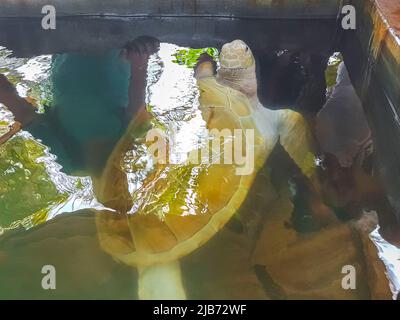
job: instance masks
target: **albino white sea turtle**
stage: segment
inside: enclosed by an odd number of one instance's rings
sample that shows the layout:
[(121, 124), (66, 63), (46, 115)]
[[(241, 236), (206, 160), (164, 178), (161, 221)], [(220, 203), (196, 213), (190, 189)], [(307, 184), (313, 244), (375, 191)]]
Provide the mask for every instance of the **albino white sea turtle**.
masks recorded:
[[(220, 66), (215, 77), (212, 62), (203, 62), (198, 68), (196, 74), (200, 91), (200, 108), (208, 129), (253, 130), (254, 141), (244, 149), (254, 151), (254, 170), (249, 174), (237, 175), (239, 165), (226, 163), (194, 164), (187, 163), (175, 164), (156, 164), (149, 170), (149, 159), (144, 151), (150, 146), (142, 139), (151, 126), (151, 115), (143, 109), (132, 122), (109, 159), (97, 189), (98, 199), (121, 214), (99, 214), (97, 220), (98, 234), (101, 247), (114, 258), (139, 270), (139, 297), (143, 299), (185, 299), (186, 295), (181, 279), (179, 259), (195, 250), (212, 238), (232, 217), (246, 198), (257, 172), (264, 164), (274, 147), (279, 141), (307, 177), (312, 178), (314, 171), (314, 156), (311, 150), (310, 135), (305, 121), (300, 114), (289, 110), (273, 111), (263, 107), (257, 98), (257, 83), (254, 57), (249, 47), (240, 39), (223, 46), (220, 56)], [(233, 135), (231, 141), (239, 138)]]

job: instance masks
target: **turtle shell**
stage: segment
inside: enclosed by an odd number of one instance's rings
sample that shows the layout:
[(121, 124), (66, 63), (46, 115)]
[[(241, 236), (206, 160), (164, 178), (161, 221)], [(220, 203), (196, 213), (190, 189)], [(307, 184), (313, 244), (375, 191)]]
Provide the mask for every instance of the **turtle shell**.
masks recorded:
[[(244, 201), (257, 172), (263, 166), (268, 154), (267, 145), (254, 122), (254, 112), (249, 100), (245, 95), (233, 89), (218, 83), (214, 77), (198, 80), (200, 92), (200, 107), (207, 129), (210, 133), (209, 143), (198, 146), (184, 163), (153, 163), (150, 170), (148, 163), (152, 163), (147, 152), (150, 147), (144, 139), (145, 134), (152, 126), (152, 121), (147, 111), (142, 110), (132, 122), (109, 159), (105, 170), (97, 188), (97, 197), (107, 206), (115, 209), (118, 213), (99, 214), (97, 218), (98, 233), (101, 246), (108, 253), (118, 260), (132, 266), (146, 266), (158, 263), (170, 262), (188, 254), (206, 242), (227, 223)], [(243, 163), (235, 164), (239, 153), (254, 152), (253, 170), (248, 174), (239, 174), (237, 169), (243, 167)], [(214, 132), (229, 132), (221, 138)], [(245, 134), (251, 134), (254, 139), (246, 139)], [(130, 170), (125, 169), (128, 162)]]

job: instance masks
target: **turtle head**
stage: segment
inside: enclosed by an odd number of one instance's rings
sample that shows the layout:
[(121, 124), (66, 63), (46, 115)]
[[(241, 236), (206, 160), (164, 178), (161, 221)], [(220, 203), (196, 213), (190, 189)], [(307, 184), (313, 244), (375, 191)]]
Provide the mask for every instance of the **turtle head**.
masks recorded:
[(241, 40), (235, 40), (235, 41), (225, 44), (222, 48), (220, 55), (220, 62), (222, 68), (231, 69), (247, 69), (253, 67), (255, 63), (254, 57), (250, 48)]
[(240, 91), (249, 97), (252, 98), (257, 96), (257, 84), (255, 64), (255, 60), (251, 49), (241, 40), (236, 40), (226, 44), (222, 47), (220, 55), (220, 67), (217, 74), (218, 81), (235, 89)]

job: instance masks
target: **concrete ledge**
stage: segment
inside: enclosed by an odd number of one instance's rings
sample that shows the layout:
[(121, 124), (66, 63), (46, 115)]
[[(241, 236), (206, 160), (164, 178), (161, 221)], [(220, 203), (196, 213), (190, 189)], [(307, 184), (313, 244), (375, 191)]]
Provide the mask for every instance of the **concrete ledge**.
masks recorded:
[[(12, 49), (18, 56), (85, 50), (98, 50), (121, 46), (127, 41), (141, 35), (155, 36), (163, 41), (185, 46), (199, 47), (204, 46), (219, 46), (225, 42), (238, 38), (245, 40), (257, 51), (264, 51), (268, 48), (299, 49), (307, 51), (327, 51), (331, 49), (335, 36), (335, 22), (342, 0), (162, 0), (0, 0), (0, 43)], [(54, 5), (57, 13), (57, 30), (46, 31), (41, 28), (42, 9), (43, 5)], [(276, 19), (289, 20), (276, 23)], [(74, 34), (79, 34), (79, 37), (73, 37)]]
[(221, 47), (222, 44), (235, 39), (241, 39), (250, 45), (255, 54), (262, 53), (268, 50), (291, 49), (305, 52), (322, 53), (328, 55), (336, 38), (336, 19), (315, 20), (293, 19), (278, 20), (272, 19), (229, 19), (197, 17), (162, 18), (78, 17), (62, 17), (57, 20), (57, 30), (42, 30), (40, 18), (0, 18), (0, 44), (14, 51), (15, 56), (28, 57), (43, 54), (50, 54), (62, 52), (95, 51), (112, 48), (121, 47), (128, 41), (142, 35), (156, 36), (161, 41), (189, 47), (203, 47), (210, 46)]
[(336, 17), (341, 0), (261, 0), (0, 0), (0, 17), (38, 17), (42, 15), (41, 10), (44, 5), (55, 5), (58, 16), (89, 15), (108, 15), (131, 16), (195, 16), (271, 18), (332, 18)]
[[(10, 48), (19, 56), (27, 56), (39, 54), (85, 50), (97, 50), (121, 46), (127, 41), (144, 34), (156, 37), (163, 41), (185, 46), (199, 47), (204, 46), (219, 46), (225, 42), (238, 38), (245, 40), (257, 51), (262, 51), (268, 48), (277, 48), (296, 49), (327, 52), (331, 48), (335, 33), (335, 23), (341, 0), (168, 0), (0, 0), (0, 43)], [(41, 30), (42, 7), (49, 4), (55, 6), (57, 14), (57, 30), (47, 31)], [(276, 23), (276, 19), (289, 20)], [(79, 34), (79, 37), (73, 37), (74, 34)]]

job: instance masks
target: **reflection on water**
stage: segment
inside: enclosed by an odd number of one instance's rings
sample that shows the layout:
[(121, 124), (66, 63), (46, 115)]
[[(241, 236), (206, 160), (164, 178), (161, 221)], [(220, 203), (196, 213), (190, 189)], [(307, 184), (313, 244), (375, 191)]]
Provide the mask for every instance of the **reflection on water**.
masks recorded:
[[(162, 62), (163, 70), (159, 79), (155, 77), (149, 79), (148, 96), (148, 103), (157, 120), (167, 129), (167, 134), (173, 134), (175, 145), (170, 147), (173, 152), (170, 156), (170, 163), (181, 163), (185, 161), (184, 156), (199, 145), (198, 144), (207, 135), (206, 124), (202, 117), (199, 107), (199, 90), (194, 75), (194, 70), (184, 65), (178, 65), (172, 61), (173, 56), (180, 48), (176, 46), (162, 43), (159, 58)], [(157, 56), (150, 60), (149, 65), (150, 76), (157, 71)]]
[(3, 47), (0, 46), (0, 72), (5, 75), (14, 84), (17, 91), (20, 96), (32, 101), (42, 112), (45, 104), (49, 104), (52, 98), (51, 84), (49, 79), (51, 64), (51, 56), (47, 55), (40, 56), (29, 59), (27, 58), (17, 58), (12, 56), (12, 52)]
[[(61, 172), (61, 166), (56, 162), (57, 158), (48, 148), (33, 137), (27, 131), (22, 131), (6, 143), (0, 146), (1, 179), (0, 228), (7, 229), (22, 226), (29, 228), (52, 218), (58, 214), (65, 212), (70, 212), (89, 207), (102, 207), (96, 201), (92, 189), (91, 179), (87, 177), (73, 177)], [(10, 57), (11, 52), (3, 47), (0, 51), (0, 59), (1, 71), (14, 85), (19, 95), (30, 101), (43, 112), (45, 104), (49, 104), (52, 98), (51, 85), (49, 81), (51, 66), (51, 56), (41, 56), (30, 59), (22, 59)], [(4, 105), (0, 105), (1, 116), (0, 121), (2, 133), (7, 132), (9, 124), (13, 122), (12, 114), (6, 109)]]
[[(137, 271), (118, 264), (100, 249), (97, 239), (96, 212), (115, 215), (114, 211), (100, 203), (95, 194), (99, 167), (103, 169), (107, 159), (129, 123), (122, 114), (129, 106), (129, 81), (132, 76), (129, 62), (121, 59), (121, 49), (107, 52), (61, 54), (23, 59), (12, 57), (10, 51), (0, 46), (0, 70), (15, 87), (18, 95), (27, 99), (54, 126), (28, 127), (0, 146), (0, 235), (0, 281), (6, 282), (0, 291), (0, 297), (52, 297), (39, 287), (41, 266), (48, 264), (56, 266), (60, 279), (55, 298), (137, 298)], [(310, 298), (332, 298), (361, 299), (374, 297), (373, 286), (386, 288), (383, 270), (378, 284), (372, 282), (365, 270), (378, 266), (372, 255), (363, 256), (364, 249), (354, 237), (364, 235), (339, 219), (327, 227), (317, 224), (310, 212), (319, 210), (320, 199), (315, 199), (303, 190), (303, 182), (297, 183), (298, 172), (284, 150), (277, 148), (257, 177), (245, 202), (229, 224), (205, 245), (182, 259), (182, 275), (190, 298), (226, 299)], [(194, 214), (199, 200), (196, 191), (201, 173), (197, 167), (182, 166), (189, 152), (200, 147), (209, 137), (199, 102), (200, 91), (194, 76), (193, 61), (179, 64), (175, 55), (188, 49), (162, 42), (159, 52), (150, 56), (147, 68), (146, 105), (153, 117), (152, 126), (159, 126), (174, 144), (168, 149), (171, 163), (179, 165), (175, 173), (168, 167), (153, 183), (168, 189), (169, 194), (135, 194), (130, 214), (149, 207), (156, 211), (165, 208), (187, 215)], [(131, 195), (140, 188), (154, 167), (143, 144), (137, 143), (127, 150), (119, 165), (126, 174), (128, 191)], [(358, 290), (344, 292), (340, 286), (342, 276), (341, 269), (344, 264), (355, 264), (360, 278)], [(5, 106), (0, 103), (0, 135), (4, 134), (14, 119)], [(175, 210), (170, 208), (171, 186), (185, 181), (185, 195), (173, 194), (174, 199), (185, 199), (181, 202), (174, 201)], [(230, 184), (221, 180), (208, 182), (222, 194)], [(328, 87), (334, 87), (337, 67), (327, 73)], [(362, 212), (362, 207), (343, 206), (346, 215), (352, 210)], [(287, 51), (277, 51), (275, 58), (292, 53)], [(379, 236), (375, 231), (371, 236), (379, 244)], [(330, 191), (334, 195), (340, 197), (340, 191)], [(24, 285), (15, 288), (15, 280)], [(340, 201), (331, 201), (334, 208)], [(348, 181), (348, 171), (342, 181)], [(394, 281), (393, 291), (399, 290)], [(296, 188), (287, 181), (295, 181)], [(331, 170), (343, 175), (342, 170)], [(26, 273), (36, 274), (27, 278)], [(165, 182), (165, 178), (177, 180)], [(304, 262), (298, 256), (304, 255)]]

